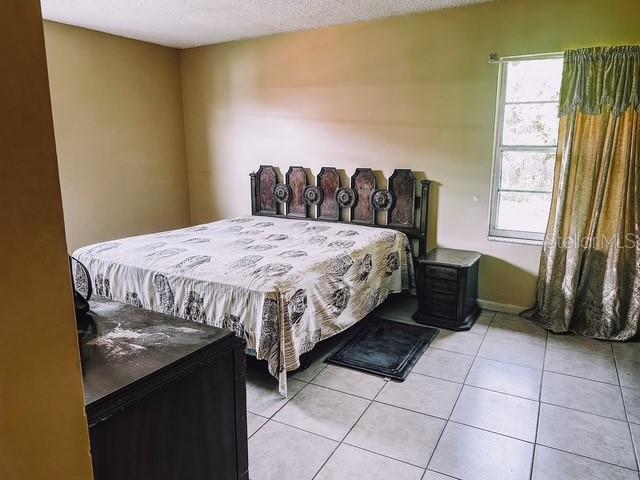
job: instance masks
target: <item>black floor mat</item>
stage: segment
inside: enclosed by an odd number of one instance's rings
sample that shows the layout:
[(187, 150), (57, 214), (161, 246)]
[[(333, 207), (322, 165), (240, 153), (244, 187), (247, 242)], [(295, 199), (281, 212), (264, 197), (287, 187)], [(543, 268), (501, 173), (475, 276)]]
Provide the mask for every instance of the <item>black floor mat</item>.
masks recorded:
[(440, 331), (434, 328), (408, 324), (380, 318), (371, 318), (363, 321), (364, 325), (353, 338), (339, 350), (328, 357), (327, 362), (345, 366), (400, 380), (405, 379), (422, 354)]

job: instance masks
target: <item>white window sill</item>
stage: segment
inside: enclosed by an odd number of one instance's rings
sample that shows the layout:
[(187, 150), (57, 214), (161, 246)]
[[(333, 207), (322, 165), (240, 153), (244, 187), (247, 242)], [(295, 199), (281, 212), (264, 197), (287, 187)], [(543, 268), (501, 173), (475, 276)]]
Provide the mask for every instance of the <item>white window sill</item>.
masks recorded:
[(491, 241), (507, 243), (522, 244), (526, 245), (539, 246), (543, 246), (543, 241), (541, 240), (524, 239), (511, 237), (493, 236), (487, 236), (487, 240)]

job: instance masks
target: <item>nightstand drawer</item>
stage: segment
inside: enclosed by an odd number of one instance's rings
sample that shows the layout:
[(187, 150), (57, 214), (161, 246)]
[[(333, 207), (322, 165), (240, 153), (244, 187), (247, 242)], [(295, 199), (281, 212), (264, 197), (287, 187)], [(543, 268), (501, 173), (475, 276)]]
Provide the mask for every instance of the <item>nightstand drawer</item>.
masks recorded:
[(442, 292), (447, 293), (453, 294), (457, 294), (458, 287), (458, 283), (446, 280), (436, 279), (438, 278), (424, 277), (424, 289), (428, 291)]
[(457, 281), (458, 275), (457, 269), (453, 268), (431, 265), (426, 265), (424, 268), (425, 277), (435, 279), (453, 281), (453, 282)]
[(448, 319), (455, 320), (457, 316), (457, 305), (445, 305), (434, 303), (426, 303), (425, 308), (425, 312), (431, 315)]
[(424, 293), (424, 300), (426, 304), (430, 304), (449, 305), (456, 306), (458, 302), (458, 298), (456, 294), (449, 294), (445, 293), (426, 290)]

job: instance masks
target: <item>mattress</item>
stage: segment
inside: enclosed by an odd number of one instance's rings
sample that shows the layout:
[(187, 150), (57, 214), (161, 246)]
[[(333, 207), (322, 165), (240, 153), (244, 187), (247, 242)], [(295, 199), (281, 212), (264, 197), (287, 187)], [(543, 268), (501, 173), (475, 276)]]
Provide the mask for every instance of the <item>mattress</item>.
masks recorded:
[(182, 229), (103, 242), (78, 249), (72, 254), (88, 268), (94, 283), (94, 295), (226, 329), (247, 340), (247, 348), (255, 351), (257, 358), (266, 360), (270, 373), (279, 379), (280, 392), (286, 396), (286, 372), (299, 368), (301, 355), (311, 350), (317, 342), (339, 333), (362, 319), (392, 293), (411, 288), (414, 281), (410, 244), (406, 235), (395, 230), (349, 224), (254, 216), (243, 216)]

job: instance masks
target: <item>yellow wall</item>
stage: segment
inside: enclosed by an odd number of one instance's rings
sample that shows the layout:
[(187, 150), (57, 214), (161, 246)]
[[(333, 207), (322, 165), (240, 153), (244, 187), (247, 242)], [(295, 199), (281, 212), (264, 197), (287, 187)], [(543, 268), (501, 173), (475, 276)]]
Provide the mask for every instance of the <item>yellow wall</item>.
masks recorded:
[(478, 250), (485, 255), (481, 267), (480, 298), (491, 301), (523, 306), (532, 304), (540, 252), (540, 247), (487, 241), (487, 231), (497, 67), (486, 62), (490, 52), (509, 55), (562, 51), (569, 48), (640, 42), (640, 3), (636, 0), (499, 0), (469, 7), (243, 41), (181, 51), (181, 62), (192, 223), (250, 212), (248, 173), (262, 163), (278, 165), (283, 172), (290, 164), (308, 166), (316, 175), (322, 165), (341, 167), (351, 174), (357, 166), (370, 166), (389, 175), (396, 166), (423, 172), (434, 181), (432, 227), (439, 246)]
[(49, 94), (40, 6), (38, 0), (11, 0), (4, 3), (0, 20), (0, 86), (2, 157), (0, 161), (0, 222), (2, 234), (0, 295), (0, 478), (8, 480), (86, 480), (92, 477), (75, 325), (66, 252), (66, 245)]
[(45, 35), (56, 139), (67, 236), (70, 249), (104, 240), (183, 227), (189, 223), (189, 211), (179, 61), (177, 50), (75, 27), (45, 21)]

